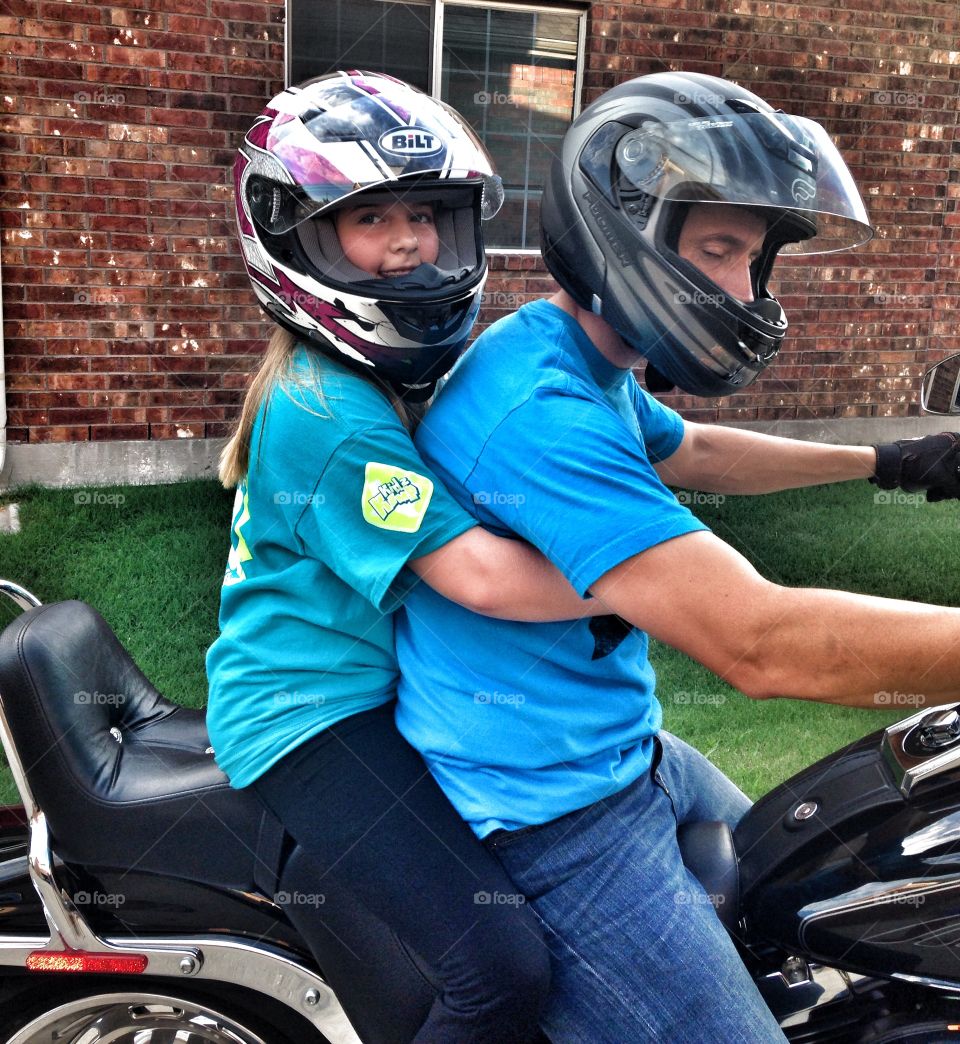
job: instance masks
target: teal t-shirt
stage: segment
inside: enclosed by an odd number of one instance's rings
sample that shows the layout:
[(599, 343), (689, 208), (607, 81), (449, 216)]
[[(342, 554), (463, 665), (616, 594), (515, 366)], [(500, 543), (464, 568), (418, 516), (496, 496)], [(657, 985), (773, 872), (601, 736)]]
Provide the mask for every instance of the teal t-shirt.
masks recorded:
[(477, 523), (453, 500), (425, 464), (389, 402), (375, 387), (350, 371), (300, 348), (295, 356), (297, 383), (276, 384), (258, 415), (252, 434), (249, 472), (237, 491), (231, 530), (231, 547), (221, 597), (220, 634), (207, 653), (209, 688), (207, 724), (217, 760), (235, 788), (248, 785), (292, 749), (336, 721), (393, 700), (398, 681), (393, 612), (417, 580), (406, 561), (431, 552)]

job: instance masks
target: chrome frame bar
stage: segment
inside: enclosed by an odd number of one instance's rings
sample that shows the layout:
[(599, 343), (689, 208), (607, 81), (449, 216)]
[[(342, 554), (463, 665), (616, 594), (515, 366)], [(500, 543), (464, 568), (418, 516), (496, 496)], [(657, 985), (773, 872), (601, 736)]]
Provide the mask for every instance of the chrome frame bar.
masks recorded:
[[(142, 977), (147, 981), (153, 976), (229, 983), (264, 994), (299, 1014), (334, 1044), (362, 1044), (333, 992), (323, 979), (286, 957), (242, 941), (219, 937), (176, 938), (170, 939), (144, 936), (131, 945), (130, 940), (113, 938), (99, 939), (95, 936), (97, 951), (114, 955), (147, 955), (149, 968)], [(23, 968), (29, 955), (47, 949), (50, 940), (43, 936), (0, 936), (0, 966)], [(194, 964), (181, 964), (183, 953), (193, 957)], [(65, 984), (71, 980), (71, 973), (50, 973), (62, 975)]]
[(16, 583), (0, 578), (0, 594), (5, 595), (17, 604), (21, 609), (25, 610), (42, 605), (42, 602), (26, 589)]

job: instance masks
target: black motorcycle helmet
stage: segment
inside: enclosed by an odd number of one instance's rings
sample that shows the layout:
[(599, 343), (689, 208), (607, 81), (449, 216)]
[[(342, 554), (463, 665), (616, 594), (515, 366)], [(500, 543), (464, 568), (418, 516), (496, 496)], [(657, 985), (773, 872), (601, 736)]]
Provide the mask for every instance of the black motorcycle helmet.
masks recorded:
[[(613, 88), (587, 108), (568, 130), (545, 187), (541, 208), (541, 232), (544, 261), (556, 280), (580, 306), (602, 316), (630, 346), (648, 359), (647, 382), (654, 391), (676, 386), (698, 396), (726, 395), (749, 385), (776, 356), (787, 328), (786, 315), (765, 285), (779, 250), (808, 253), (843, 250), (867, 241), (873, 233), (850, 172), (822, 127), (808, 119), (786, 115), (738, 85), (711, 76), (671, 72), (639, 77)], [(680, 230), (690, 205), (701, 201), (746, 207), (766, 219), (767, 231), (759, 256), (750, 268), (754, 300), (748, 304), (729, 295), (676, 251)]]

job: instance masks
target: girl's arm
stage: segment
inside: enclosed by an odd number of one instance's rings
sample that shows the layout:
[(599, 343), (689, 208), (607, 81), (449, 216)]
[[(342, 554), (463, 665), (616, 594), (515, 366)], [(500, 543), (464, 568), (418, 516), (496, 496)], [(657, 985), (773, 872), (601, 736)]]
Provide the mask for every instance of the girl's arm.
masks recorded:
[(554, 621), (606, 614), (611, 611), (593, 600), (580, 598), (569, 583), (553, 565), (530, 545), (518, 540), (499, 537), (477, 526), (456, 537), (440, 548), (407, 563), (418, 576), (441, 595), (479, 614), (496, 618), (538, 622)]

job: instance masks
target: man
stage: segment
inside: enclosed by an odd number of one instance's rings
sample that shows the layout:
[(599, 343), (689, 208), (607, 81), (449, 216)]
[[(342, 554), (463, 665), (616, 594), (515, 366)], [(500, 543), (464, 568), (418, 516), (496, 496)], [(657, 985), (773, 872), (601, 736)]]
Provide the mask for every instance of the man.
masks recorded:
[(777, 112), (741, 87), (708, 77), (659, 74), (620, 85), (592, 104), (570, 128), (541, 203), (544, 257), (562, 290), (493, 326), (462, 360), (420, 429), (417, 442), (425, 458), (487, 527), (533, 542), (578, 589), (604, 602), (610, 616), (568, 623), (518, 624), (485, 621), (418, 586), (397, 634), (403, 677), (397, 721), (464, 817), (496, 853), (545, 925), (555, 978), (543, 1027), (555, 1042), (617, 1043), (783, 1040), (706, 897), (682, 865), (676, 841), (677, 824), (704, 818), (736, 823), (750, 802), (704, 758), (662, 731), (647, 650), (648, 633), (689, 654), (753, 698), (784, 696), (872, 706), (875, 692), (923, 688), (932, 703), (956, 698), (960, 686), (960, 611), (824, 590), (787, 589), (770, 582), (680, 505), (664, 484), (722, 493), (757, 493), (830, 481), (870, 478), (886, 488), (931, 489), (931, 498), (959, 495), (957, 438), (948, 434), (878, 448), (819, 445), (687, 422), (640, 389), (631, 371), (645, 356), (648, 383), (716, 396), (749, 384), (776, 355), (787, 321), (766, 283), (779, 249), (837, 249), (869, 238), (866, 215), (849, 173), (821, 127)]

